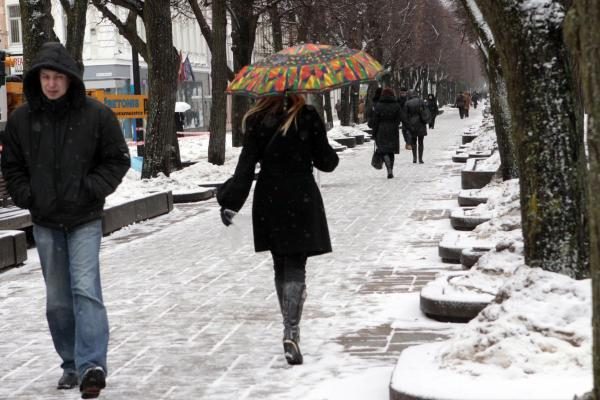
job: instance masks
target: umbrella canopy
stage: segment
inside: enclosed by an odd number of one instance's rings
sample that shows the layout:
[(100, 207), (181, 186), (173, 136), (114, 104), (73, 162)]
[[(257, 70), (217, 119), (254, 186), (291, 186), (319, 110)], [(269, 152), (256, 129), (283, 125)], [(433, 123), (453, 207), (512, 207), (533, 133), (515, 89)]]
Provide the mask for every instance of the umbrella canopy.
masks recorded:
[(321, 93), (354, 83), (373, 81), (383, 69), (379, 62), (365, 52), (344, 47), (315, 44), (303, 44), (285, 49), (253, 64), (244, 67), (236, 76), (227, 89), (227, 93), (247, 95), (255, 97), (274, 95), (281, 95), (285, 93)]
[(176, 102), (175, 105), (175, 112), (184, 112), (191, 109), (191, 105), (185, 102)]

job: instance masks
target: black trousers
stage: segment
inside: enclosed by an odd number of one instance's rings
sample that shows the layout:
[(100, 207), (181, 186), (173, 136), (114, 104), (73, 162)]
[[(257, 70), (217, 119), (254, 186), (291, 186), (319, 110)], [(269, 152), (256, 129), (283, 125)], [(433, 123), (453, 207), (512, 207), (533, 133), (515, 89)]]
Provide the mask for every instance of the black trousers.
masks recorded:
[(279, 255), (271, 252), (274, 264), (275, 280), (281, 282), (289, 282), (293, 281), (298, 282), (305, 283), (307, 254)]
[(417, 160), (417, 152), (418, 154), (418, 161), (422, 161), (423, 157), (424, 145), (424, 136), (412, 136), (412, 148), (413, 160)]

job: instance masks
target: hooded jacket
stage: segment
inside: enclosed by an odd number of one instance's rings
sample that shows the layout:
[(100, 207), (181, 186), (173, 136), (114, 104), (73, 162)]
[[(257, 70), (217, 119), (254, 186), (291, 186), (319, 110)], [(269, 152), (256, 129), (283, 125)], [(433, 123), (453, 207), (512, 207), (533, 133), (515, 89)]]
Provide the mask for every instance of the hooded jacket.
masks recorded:
[[(9, 118), (3, 135), (2, 170), (10, 195), (17, 206), (29, 209), (34, 223), (51, 228), (68, 230), (101, 217), (106, 196), (115, 190), (130, 167), (129, 153), (118, 121), (111, 109), (86, 95), (81, 72), (75, 61), (60, 43), (46, 43), (42, 47), (24, 78), (24, 92), (27, 102), (15, 110)], [(71, 79), (65, 96), (51, 101), (43, 94), (40, 81), (40, 72), (42, 68), (64, 73)]]

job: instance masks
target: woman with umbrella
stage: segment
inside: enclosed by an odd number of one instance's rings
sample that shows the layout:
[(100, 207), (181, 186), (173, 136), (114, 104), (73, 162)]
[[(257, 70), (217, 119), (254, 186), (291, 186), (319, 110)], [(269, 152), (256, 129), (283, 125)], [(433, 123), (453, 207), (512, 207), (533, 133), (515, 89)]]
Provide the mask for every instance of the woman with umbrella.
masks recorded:
[[(302, 364), (303, 359), (299, 346), (300, 335), (299, 326), (306, 294), (305, 271), (307, 257), (331, 252), (331, 245), (323, 201), (312, 172), (314, 167), (326, 172), (331, 172), (336, 168), (339, 158), (328, 142), (324, 123), (314, 108), (306, 105), (303, 97), (299, 95), (289, 95), (285, 97), (268, 97), (259, 99), (243, 118), (244, 144), (234, 175), (218, 191), (217, 199), (221, 207), (223, 224), (230, 225), (234, 213), (241, 209), (249, 193), (253, 180), (256, 163), (260, 161), (261, 167), (254, 193), (252, 215), (255, 251), (271, 251), (275, 273), (275, 284), (284, 324), (283, 346), (288, 364)], [(290, 103), (285, 108), (284, 102)]]
[[(228, 87), (228, 92), (250, 95), (259, 98), (243, 118), (244, 144), (233, 176), (222, 185), (217, 194), (223, 223), (227, 226), (231, 224), (235, 213), (239, 211), (248, 197), (255, 174), (255, 165), (260, 162), (260, 170), (254, 192), (252, 215), (255, 251), (271, 251), (275, 276), (275, 286), (284, 325), (283, 345), (285, 358), (290, 365), (303, 364), (303, 357), (299, 347), (300, 337), (299, 326), (306, 294), (306, 258), (332, 251), (323, 201), (313, 175), (313, 167), (325, 172), (331, 172), (338, 166), (339, 158), (329, 144), (324, 123), (315, 108), (306, 104), (302, 93), (316, 93), (360, 80), (360, 75), (354, 75), (345, 57), (357, 56), (353, 64), (358, 74), (376, 70), (378, 65), (367, 64), (369, 56), (364, 53), (323, 45), (305, 44), (283, 50), (257, 63), (244, 67)], [(347, 77), (357, 77), (351, 81)]]

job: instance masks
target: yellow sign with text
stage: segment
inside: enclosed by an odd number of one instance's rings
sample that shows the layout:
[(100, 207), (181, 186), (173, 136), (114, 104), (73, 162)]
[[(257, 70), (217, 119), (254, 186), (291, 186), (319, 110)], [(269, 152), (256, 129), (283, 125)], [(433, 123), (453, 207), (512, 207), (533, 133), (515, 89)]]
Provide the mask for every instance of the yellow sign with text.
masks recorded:
[(102, 90), (91, 90), (86, 93), (90, 96), (95, 98), (113, 110), (118, 119), (126, 119), (145, 118), (147, 115), (147, 95), (107, 94)]

